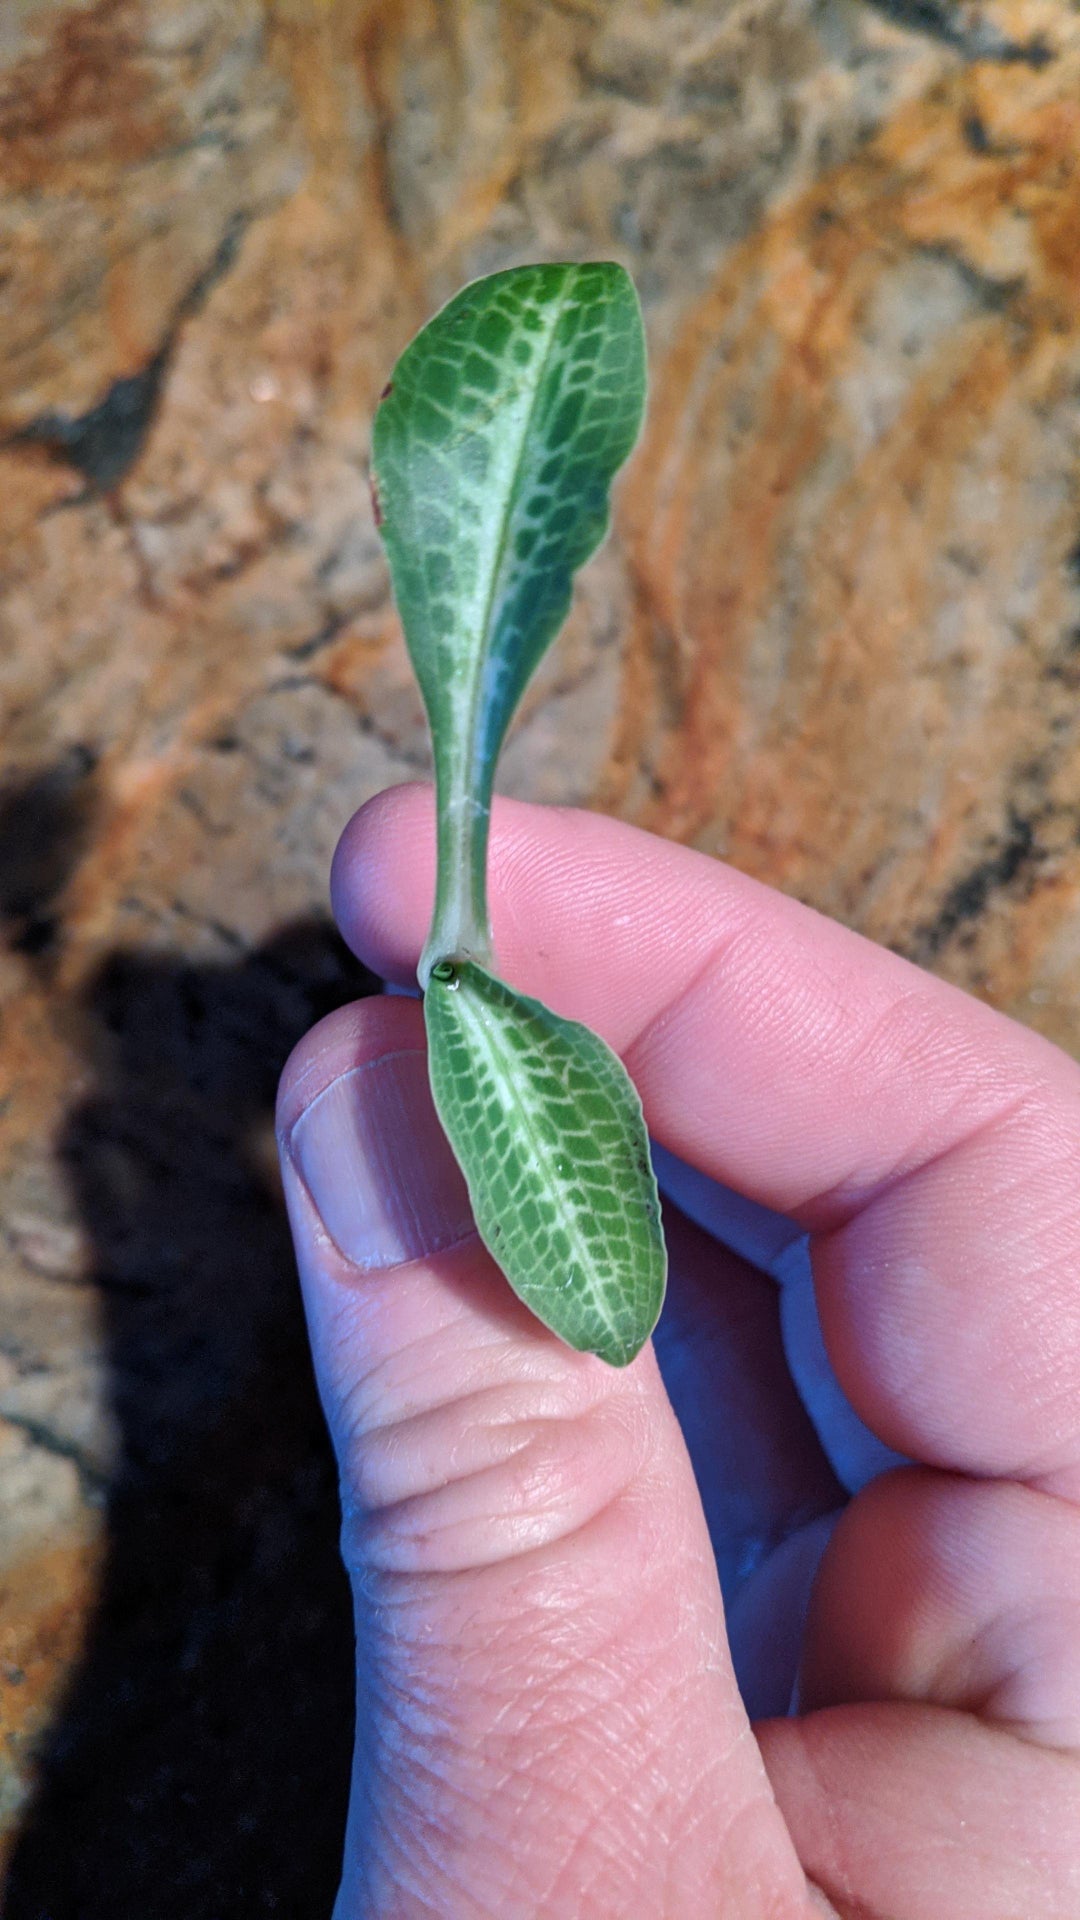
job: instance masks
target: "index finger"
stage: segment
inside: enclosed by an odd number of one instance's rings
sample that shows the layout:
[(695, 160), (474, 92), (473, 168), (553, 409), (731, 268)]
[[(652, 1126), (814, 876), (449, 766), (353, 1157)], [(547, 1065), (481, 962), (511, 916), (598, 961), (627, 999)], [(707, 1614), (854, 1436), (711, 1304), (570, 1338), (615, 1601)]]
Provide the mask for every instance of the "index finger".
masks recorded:
[[(651, 1132), (682, 1159), (810, 1229), (823, 1330), (838, 1377), (858, 1411), (889, 1445), (941, 1467), (1021, 1476), (1080, 1497), (1080, 1068), (1047, 1042), (900, 958), (708, 857), (602, 817), (501, 801), (494, 810), (490, 886), (499, 966), (514, 984), (597, 1029), (622, 1053), (640, 1090)], [(347, 828), (335, 862), (334, 901), (344, 935), (368, 964), (388, 977), (410, 978), (429, 917), (433, 883), (433, 823), (429, 791), (402, 787), (372, 801)]]

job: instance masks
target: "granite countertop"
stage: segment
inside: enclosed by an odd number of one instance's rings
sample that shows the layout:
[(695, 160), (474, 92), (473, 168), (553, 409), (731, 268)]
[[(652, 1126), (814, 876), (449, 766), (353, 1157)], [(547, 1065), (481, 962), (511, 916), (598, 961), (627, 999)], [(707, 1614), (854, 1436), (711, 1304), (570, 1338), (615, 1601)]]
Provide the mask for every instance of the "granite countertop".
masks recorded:
[(1080, 16), (1062, 0), (521, 0), (16, 0), (0, 20), (0, 534), (5, 592), (0, 660), (0, 1259), (0, 1831), (9, 1864), (4, 1920), (224, 1920), (330, 1911), (343, 1816), (351, 1707), (349, 1608), (336, 1556), (334, 1479), (310, 1378), (271, 1150), (273, 1084), (291, 1044), (323, 1010), (371, 986), (334, 937), (326, 906), (328, 858), (349, 812), (380, 786), (425, 773), (428, 753), (368, 503), (366, 459), (372, 404), (403, 341), (466, 278), (531, 257), (615, 255), (636, 275), (649, 329), (654, 384), (646, 437), (619, 492), (614, 539), (582, 579), (569, 629), (529, 695), (503, 766), (508, 791), (599, 807), (732, 860), (1080, 1049)]

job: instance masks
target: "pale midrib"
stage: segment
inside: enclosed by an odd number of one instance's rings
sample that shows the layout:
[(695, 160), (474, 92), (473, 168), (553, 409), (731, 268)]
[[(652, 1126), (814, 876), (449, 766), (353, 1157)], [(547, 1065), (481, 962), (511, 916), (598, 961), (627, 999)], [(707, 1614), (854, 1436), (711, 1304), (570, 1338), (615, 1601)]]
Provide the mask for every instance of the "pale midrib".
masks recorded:
[[(473, 1009), (465, 1000), (462, 1004), (463, 1023), (471, 1027), (478, 1052), (485, 1056), (490, 1074), (514, 1097), (533, 1158), (542, 1165), (548, 1178), (549, 1192), (560, 1193), (562, 1177), (554, 1163), (553, 1150), (535, 1133), (514, 1072), (514, 1060), (499, 1047), (497, 1034), (486, 1024), (483, 1008)], [(576, 1212), (568, 1206), (559, 1209), (585, 1282), (589, 1284), (591, 1261), (589, 1251), (578, 1226)], [(595, 1286), (590, 1286), (590, 1295), (600, 1316), (614, 1340), (619, 1341), (621, 1337), (618, 1327), (605, 1310), (603, 1301)]]
[(567, 304), (574, 279), (569, 279), (553, 310), (550, 328), (539, 364), (532, 393), (525, 416), (513, 465), (513, 475), (507, 496), (506, 508), (493, 562), (489, 586), (479, 624), (479, 643), (475, 655), (475, 664), (469, 687), (466, 749), (461, 762), (465, 786), (463, 798), (474, 798), (476, 793), (476, 740), (479, 711), (478, 694), (488, 656), (492, 618), (503, 577), (509, 533), (520, 488), (524, 453), (529, 445), (538, 399), (550, 361), (559, 322)]

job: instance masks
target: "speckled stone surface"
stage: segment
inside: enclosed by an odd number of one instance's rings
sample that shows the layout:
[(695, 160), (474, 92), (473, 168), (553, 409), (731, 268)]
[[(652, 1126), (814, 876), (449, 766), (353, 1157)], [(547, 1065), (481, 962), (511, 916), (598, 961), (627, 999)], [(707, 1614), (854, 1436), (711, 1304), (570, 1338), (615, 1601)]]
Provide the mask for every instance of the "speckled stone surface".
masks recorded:
[(594, 805), (715, 852), (946, 974), (1080, 1052), (1080, 16), (1062, 0), (519, 0), (11, 0), (0, 12), (0, 739), (0, 1823), (8, 1871), (3, 1920), (225, 1920), (329, 1913), (343, 1817), (351, 1704), (348, 1601), (337, 1563), (334, 1482), (309, 1373), (270, 1146), (273, 1083), (290, 1045), (320, 1012), (370, 985), (339, 948), (326, 917), (327, 862), (347, 815), (378, 787), (424, 771), (427, 750), (368, 503), (366, 456), (373, 401), (403, 341), (465, 278), (528, 258), (617, 256), (637, 277), (649, 330), (654, 386), (647, 436), (619, 493), (615, 538), (582, 581), (569, 630), (530, 694), (503, 767), (507, 790)]

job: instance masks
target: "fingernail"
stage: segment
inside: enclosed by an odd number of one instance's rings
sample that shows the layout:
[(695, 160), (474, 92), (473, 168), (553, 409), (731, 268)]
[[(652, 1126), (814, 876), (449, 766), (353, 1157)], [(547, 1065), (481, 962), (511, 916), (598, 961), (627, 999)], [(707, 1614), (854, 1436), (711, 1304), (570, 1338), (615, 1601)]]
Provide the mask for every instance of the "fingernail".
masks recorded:
[(464, 1181), (437, 1118), (429, 1086), (425, 1053), (414, 1049), (389, 1054), (344, 1073), (317, 1096), (294, 1123), (286, 1148), (331, 1239), (350, 1262), (367, 1271), (430, 1256), (475, 1232)]

